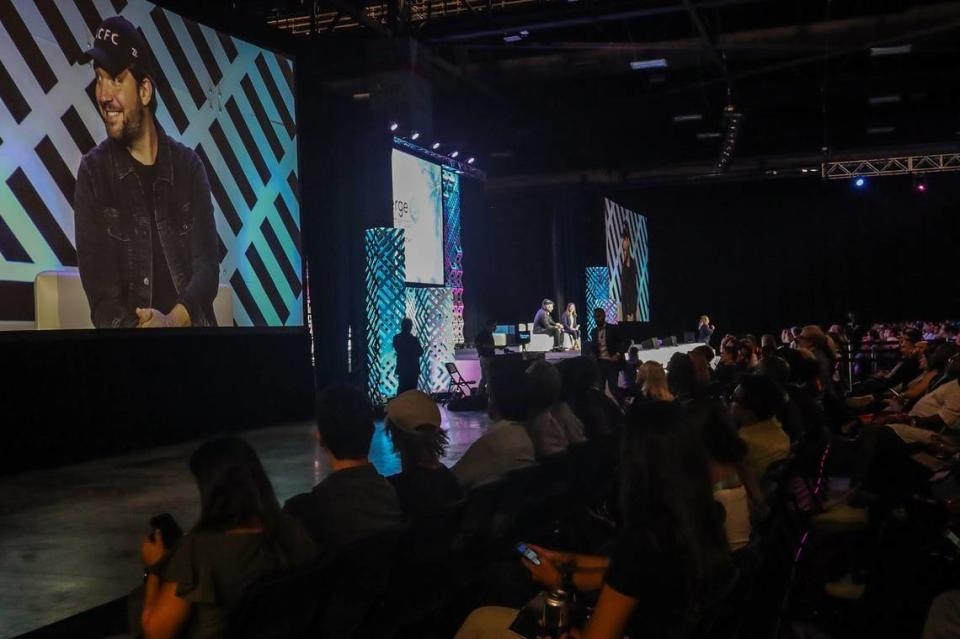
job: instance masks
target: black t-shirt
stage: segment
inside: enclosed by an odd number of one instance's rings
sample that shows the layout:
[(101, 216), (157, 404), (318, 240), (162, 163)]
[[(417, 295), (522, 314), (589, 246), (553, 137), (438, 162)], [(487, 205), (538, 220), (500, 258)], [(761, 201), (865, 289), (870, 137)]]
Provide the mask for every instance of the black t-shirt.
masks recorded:
[(371, 464), (335, 471), (309, 492), (298, 495), (285, 502), (284, 511), (299, 519), (314, 540), (319, 551), (334, 550), (348, 544), (391, 530), (399, 530), (403, 524), (403, 516), (395, 489)]
[(697, 594), (689, 594), (683, 567), (687, 554), (674, 535), (665, 531), (658, 534), (646, 526), (633, 525), (625, 527), (618, 536), (604, 583), (622, 594), (637, 600), (637, 605), (628, 623), (626, 635), (633, 639), (679, 639), (689, 636), (699, 619), (698, 612), (719, 600), (732, 585), (735, 577), (732, 563), (724, 561), (711, 571), (707, 582)]
[(156, 164), (150, 165), (144, 165), (134, 158), (131, 158), (136, 171), (139, 177), (147, 210), (151, 221), (152, 253), (152, 289), (151, 306), (165, 314), (169, 313), (178, 302), (178, 296), (160, 240), (155, 208), (155, 186), (157, 169)]
[(492, 331), (485, 329), (483, 329), (476, 335), (475, 342), (479, 357), (493, 357), (496, 355), (495, 348), (495, 344)]
[(414, 519), (428, 517), (447, 506), (455, 503), (462, 499), (463, 493), (461, 486), (451, 471), (445, 467), (433, 469), (415, 467), (398, 474), (388, 477), (396, 492), (401, 506), (406, 515)]
[(393, 340), (393, 344), (397, 360), (396, 366), (399, 374), (411, 374), (416, 375), (420, 369), (420, 358), (423, 352), (422, 346), (416, 337), (409, 333), (400, 333), (395, 336)]

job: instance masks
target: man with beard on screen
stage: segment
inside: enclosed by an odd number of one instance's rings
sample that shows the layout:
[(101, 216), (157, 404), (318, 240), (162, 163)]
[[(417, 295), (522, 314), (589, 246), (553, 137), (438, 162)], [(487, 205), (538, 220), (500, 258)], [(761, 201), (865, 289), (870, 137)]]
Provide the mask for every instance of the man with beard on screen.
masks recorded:
[(121, 16), (107, 18), (96, 31), (93, 47), (84, 53), (94, 66), (96, 104), (106, 128), (107, 139), (83, 156), (78, 172), (74, 206), (77, 248), (81, 281), (89, 301), (92, 323), (98, 328), (216, 326), (212, 303), (218, 291), (218, 251), (210, 188), (203, 164), (195, 152), (169, 137), (156, 120), (156, 78), (147, 45), (137, 27)]

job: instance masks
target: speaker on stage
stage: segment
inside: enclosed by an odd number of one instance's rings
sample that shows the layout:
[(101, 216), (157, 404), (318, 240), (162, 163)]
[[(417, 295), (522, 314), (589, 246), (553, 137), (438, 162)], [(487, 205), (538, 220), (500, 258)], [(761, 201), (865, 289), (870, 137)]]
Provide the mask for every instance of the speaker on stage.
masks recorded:
[(654, 349), (658, 347), (657, 338), (648, 338), (640, 343), (640, 348), (643, 350), (649, 350)]
[(663, 343), (664, 346), (678, 346), (678, 341), (676, 336), (671, 336), (664, 338)]

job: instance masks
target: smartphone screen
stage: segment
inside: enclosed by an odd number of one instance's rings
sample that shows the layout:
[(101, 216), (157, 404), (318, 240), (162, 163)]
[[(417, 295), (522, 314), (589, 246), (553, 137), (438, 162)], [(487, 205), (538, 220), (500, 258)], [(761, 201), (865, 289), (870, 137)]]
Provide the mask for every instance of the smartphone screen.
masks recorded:
[(540, 566), (542, 562), (540, 558), (536, 552), (531, 549), (524, 543), (520, 543), (516, 545), (516, 550), (524, 556), (528, 560), (536, 566)]

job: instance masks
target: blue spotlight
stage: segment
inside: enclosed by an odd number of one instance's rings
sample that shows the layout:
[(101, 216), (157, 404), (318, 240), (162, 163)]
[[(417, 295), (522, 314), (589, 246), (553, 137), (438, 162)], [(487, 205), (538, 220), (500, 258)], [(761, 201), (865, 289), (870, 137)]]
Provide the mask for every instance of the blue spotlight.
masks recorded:
[(862, 188), (866, 185), (866, 181), (863, 177), (859, 177), (855, 179), (854, 184), (857, 188)]

